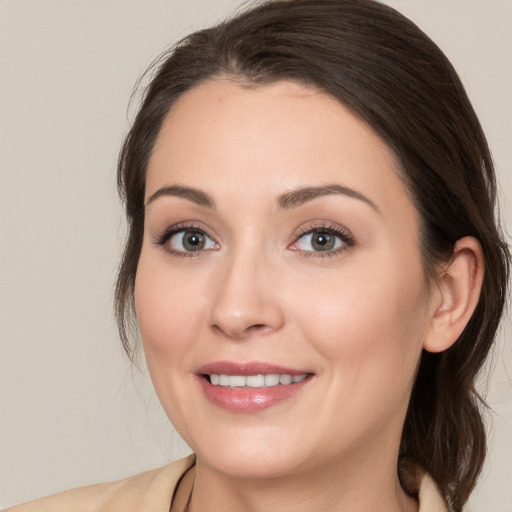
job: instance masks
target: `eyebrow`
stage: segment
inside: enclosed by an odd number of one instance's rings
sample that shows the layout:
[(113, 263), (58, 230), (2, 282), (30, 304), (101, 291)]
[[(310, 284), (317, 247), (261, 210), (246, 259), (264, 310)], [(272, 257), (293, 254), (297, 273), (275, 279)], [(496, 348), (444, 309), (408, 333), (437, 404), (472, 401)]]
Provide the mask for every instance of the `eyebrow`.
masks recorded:
[(278, 200), (278, 207), (282, 209), (289, 209), (297, 207), (321, 197), (329, 195), (342, 195), (362, 201), (372, 207), (376, 212), (381, 213), (379, 207), (367, 197), (361, 193), (348, 187), (336, 184), (327, 184), (329, 185), (299, 188), (286, 193), (280, 196)]
[[(336, 184), (329, 184), (321, 186), (302, 187), (283, 194), (279, 197), (277, 203), (279, 209), (290, 209), (295, 208), (321, 197), (329, 195), (342, 195), (362, 201), (370, 206), (380, 214), (380, 208), (371, 200), (361, 193), (348, 187)], [(201, 206), (209, 208), (215, 208), (216, 206), (214, 199), (206, 193), (198, 189), (190, 187), (178, 185), (162, 187), (149, 197), (145, 204), (147, 206), (159, 198), (169, 196), (183, 198)]]
[(204, 207), (211, 208), (215, 208), (215, 202), (212, 197), (198, 189), (177, 185), (167, 186), (159, 189), (147, 199), (145, 206), (147, 206), (157, 199), (161, 197), (169, 196), (183, 198)]

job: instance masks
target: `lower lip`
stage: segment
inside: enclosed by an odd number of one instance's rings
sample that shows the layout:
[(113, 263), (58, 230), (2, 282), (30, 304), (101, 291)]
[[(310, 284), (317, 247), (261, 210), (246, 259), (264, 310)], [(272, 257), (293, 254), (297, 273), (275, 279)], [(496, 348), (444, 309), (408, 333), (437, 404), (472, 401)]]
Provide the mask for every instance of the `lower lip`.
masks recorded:
[(287, 385), (280, 385), (268, 387), (256, 388), (229, 388), (217, 385), (213, 385), (203, 376), (199, 377), (200, 384), (205, 395), (209, 401), (215, 405), (227, 410), (235, 412), (248, 413), (255, 412), (266, 409), (276, 404), (293, 397), (303, 389), (310, 381), (312, 376), (308, 375), (303, 381)]

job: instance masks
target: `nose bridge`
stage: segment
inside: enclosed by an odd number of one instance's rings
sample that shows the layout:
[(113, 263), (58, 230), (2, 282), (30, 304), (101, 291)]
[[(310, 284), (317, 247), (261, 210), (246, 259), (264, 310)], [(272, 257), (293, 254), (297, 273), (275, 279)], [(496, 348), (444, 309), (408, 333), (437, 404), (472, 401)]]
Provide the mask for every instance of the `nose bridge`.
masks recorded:
[(232, 250), (223, 263), (223, 268), (219, 275), (211, 307), (210, 318), (210, 323), (212, 327), (230, 338), (244, 338), (256, 332), (265, 333), (281, 328), (283, 317), (273, 280), (273, 263), (265, 251), (257, 248), (252, 244), (247, 244)]

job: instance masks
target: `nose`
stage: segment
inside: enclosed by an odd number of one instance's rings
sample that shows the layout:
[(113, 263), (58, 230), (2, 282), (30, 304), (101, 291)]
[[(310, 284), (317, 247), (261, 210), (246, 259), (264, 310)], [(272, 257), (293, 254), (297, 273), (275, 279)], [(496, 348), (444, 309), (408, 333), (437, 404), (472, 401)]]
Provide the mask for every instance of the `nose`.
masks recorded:
[(242, 340), (256, 334), (267, 334), (278, 330), (283, 326), (284, 320), (283, 310), (278, 297), (279, 293), (272, 265), (253, 254), (247, 253), (235, 255), (224, 263), (225, 269), (218, 274), (217, 286), (211, 306), (209, 322), (212, 329), (231, 339)]

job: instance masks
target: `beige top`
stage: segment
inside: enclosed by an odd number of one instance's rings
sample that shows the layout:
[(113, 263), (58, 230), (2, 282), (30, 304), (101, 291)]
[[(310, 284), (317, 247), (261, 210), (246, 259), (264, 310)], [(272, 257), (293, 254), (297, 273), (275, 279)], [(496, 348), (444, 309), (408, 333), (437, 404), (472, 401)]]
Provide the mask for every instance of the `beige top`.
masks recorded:
[[(115, 482), (92, 485), (71, 490), (10, 508), (6, 512), (169, 512), (172, 502), (172, 512), (185, 512), (193, 481), (193, 472), (189, 471), (195, 465), (195, 456), (191, 455), (161, 468), (143, 473)], [(420, 512), (448, 512), (447, 506), (436, 485), (429, 476), (425, 475), (422, 479), (419, 491)], [(177, 494), (178, 484), (183, 481), (182, 485)]]

